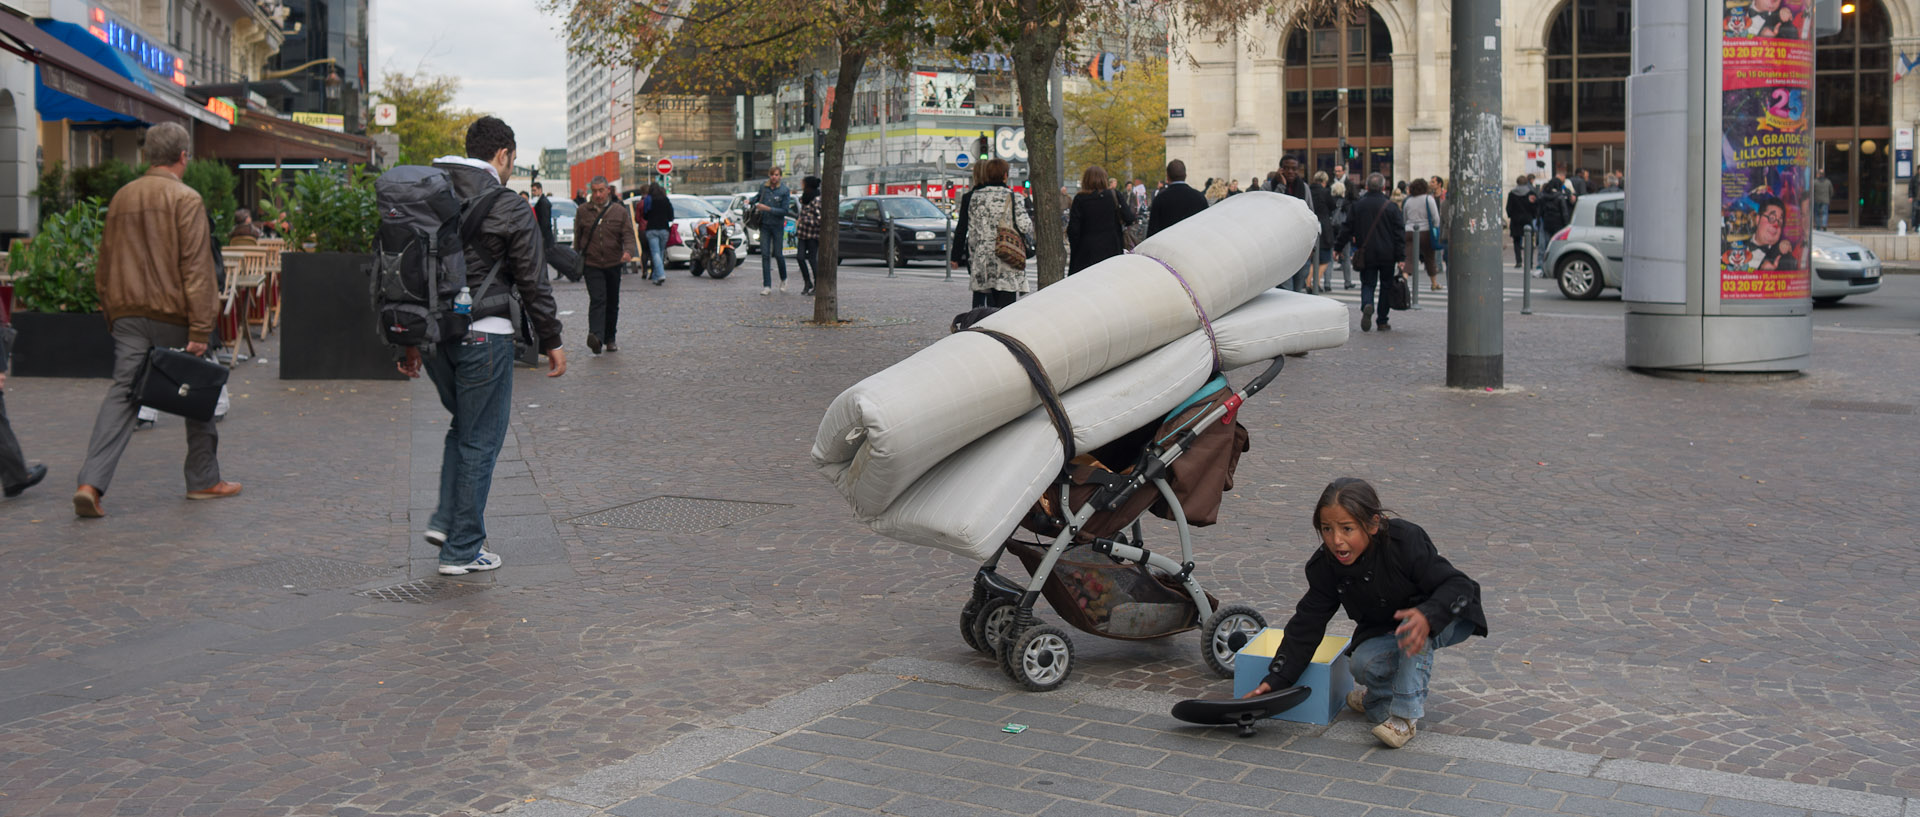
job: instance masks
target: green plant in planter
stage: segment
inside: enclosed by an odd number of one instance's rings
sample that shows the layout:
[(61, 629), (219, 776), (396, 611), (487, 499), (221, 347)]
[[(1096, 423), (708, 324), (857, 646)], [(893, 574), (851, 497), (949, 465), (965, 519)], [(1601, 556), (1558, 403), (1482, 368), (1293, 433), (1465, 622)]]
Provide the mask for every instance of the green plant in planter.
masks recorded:
[(56, 162), (41, 175), (39, 185), (30, 193), (40, 201), (42, 224), (54, 214), (65, 212), (76, 204), (89, 198), (109, 201), (120, 188), (143, 175), (148, 169), (147, 165), (130, 165), (117, 159), (110, 158), (96, 165), (69, 170), (64, 162)]
[(216, 160), (195, 159), (188, 164), (182, 181), (201, 194), (205, 206), (215, 225), (215, 236), (223, 243), (234, 228), (234, 214), (237, 204), (234, 193), (236, 185), (235, 177), (225, 164)]
[(331, 165), (297, 174), (290, 183), (284, 179), (263, 180), (261, 209), (267, 222), (285, 222), (289, 247), (318, 252), (370, 252), (378, 228), (379, 218), (373, 187), (373, 176), (362, 166)]
[(100, 304), (95, 277), (98, 249), (108, 205), (98, 198), (88, 198), (65, 210), (47, 215), (36, 238), (16, 245), (8, 260), (8, 270), (16, 275), (13, 282), (16, 307), (24, 311), (85, 313), (99, 312)]

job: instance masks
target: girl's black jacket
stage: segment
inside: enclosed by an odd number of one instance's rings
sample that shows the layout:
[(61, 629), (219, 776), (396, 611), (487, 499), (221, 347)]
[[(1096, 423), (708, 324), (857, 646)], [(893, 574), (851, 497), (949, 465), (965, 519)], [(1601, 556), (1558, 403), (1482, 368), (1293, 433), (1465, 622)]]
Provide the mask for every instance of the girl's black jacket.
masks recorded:
[(1472, 624), (1472, 635), (1486, 636), (1488, 632), (1477, 583), (1439, 554), (1427, 533), (1416, 524), (1393, 517), (1372, 537), (1369, 545), (1353, 565), (1341, 565), (1322, 547), (1316, 549), (1304, 568), (1310, 586), (1285, 627), (1285, 636), (1264, 680), (1275, 691), (1292, 686), (1308, 666), (1334, 613), (1342, 607), (1357, 626), (1348, 650), (1369, 639), (1391, 633), (1401, 624), (1393, 616), (1399, 609), (1418, 608), (1427, 618), (1433, 638), (1459, 617)]

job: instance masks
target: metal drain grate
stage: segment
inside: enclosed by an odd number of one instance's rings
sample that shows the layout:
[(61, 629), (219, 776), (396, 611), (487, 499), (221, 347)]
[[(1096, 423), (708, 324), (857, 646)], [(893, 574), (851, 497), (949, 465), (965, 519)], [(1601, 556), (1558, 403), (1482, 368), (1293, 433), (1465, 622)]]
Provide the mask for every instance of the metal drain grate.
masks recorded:
[(568, 524), (685, 533), (696, 533), (733, 524), (767, 514), (786, 507), (786, 505), (672, 496), (662, 496), (566, 520)]
[(222, 583), (302, 589), (321, 589), (351, 587), (394, 574), (397, 568), (366, 565), (345, 561), (309, 556), (287, 556), (256, 564), (227, 569), (211, 574), (209, 578)]
[(1893, 415), (1915, 415), (1915, 407), (1909, 404), (1881, 402), (1814, 400), (1809, 403), (1810, 408), (1822, 410)]
[(488, 589), (492, 584), (471, 583), (437, 578), (422, 578), (384, 587), (363, 591), (359, 595), (378, 600), (401, 603), (425, 604), (465, 596)]

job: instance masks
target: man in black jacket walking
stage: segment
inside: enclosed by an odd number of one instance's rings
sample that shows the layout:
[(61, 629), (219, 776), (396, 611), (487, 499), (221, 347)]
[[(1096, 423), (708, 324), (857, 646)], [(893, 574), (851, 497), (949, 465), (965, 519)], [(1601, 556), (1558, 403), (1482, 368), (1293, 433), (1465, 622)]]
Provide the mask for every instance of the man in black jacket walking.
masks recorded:
[(561, 342), (562, 327), (547, 279), (542, 237), (530, 207), (503, 187), (512, 172), (516, 149), (514, 133), (503, 121), (490, 116), (478, 119), (466, 130), (466, 157), (446, 156), (433, 163), (448, 174), (457, 195), (471, 207), (486, 207), (476, 239), (465, 245), (468, 286), (473, 288), (472, 324), (464, 335), (442, 342), (425, 358), (418, 347), (407, 347), (397, 368), (408, 377), (417, 377), (424, 368), (453, 419), (445, 436), (437, 506), (423, 538), (440, 548), (438, 572), (447, 576), (500, 568), (502, 557), (485, 549), (484, 514), (493, 473), (510, 420), (516, 329), (512, 321), (515, 298), (532, 324), (540, 351), (550, 359), (549, 377), (560, 377), (567, 369)]
[[(1274, 191), (1286, 195), (1301, 199), (1318, 220), (1320, 215), (1315, 208), (1309, 184), (1300, 174), (1300, 163), (1296, 157), (1289, 155), (1281, 161)], [(1307, 262), (1297, 271), (1281, 286), (1294, 291), (1307, 291), (1307, 281), (1317, 253), (1317, 244), (1315, 249), (1310, 251)]]
[(1524, 268), (1526, 263), (1524, 242), (1526, 230), (1533, 225), (1538, 215), (1537, 195), (1529, 182), (1529, 177), (1524, 174), (1516, 178), (1516, 185), (1508, 194), (1505, 209), (1510, 234), (1513, 240), (1516, 257), (1516, 264)]
[(1163, 190), (1153, 198), (1149, 215), (1148, 237), (1154, 235), (1207, 208), (1208, 204), (1204, 194), (1187, 184), (1187, 168), (1182, 160), (1175, 159), (1166, 166), (1167, 183)]
[(1350, 218), (1356, 262), (1361, 274), (1362, 332), (1372, 331), (1376, 311), (1376, 291), (1379, 330), (1389, 331), (1391, 276), (1399, 274), (1397, 267), (1405, 257), (1404, 214), (1385, 196), (1386, 182), (1382, 173), (1372, 173), (1366, 180), (1366, 193), (1354, 206)]

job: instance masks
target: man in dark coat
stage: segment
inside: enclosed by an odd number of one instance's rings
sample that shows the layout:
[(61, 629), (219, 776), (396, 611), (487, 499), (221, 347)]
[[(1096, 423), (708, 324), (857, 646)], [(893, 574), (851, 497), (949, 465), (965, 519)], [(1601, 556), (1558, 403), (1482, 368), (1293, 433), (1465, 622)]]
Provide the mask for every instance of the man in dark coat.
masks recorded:
[(1516, 178), (1516, 185), (1508, 194), (1505, 209), (1510, 234), (1513, 239), (1517, 265), (1525, 266), (1525, 233), (1527, 228), (1533, 224), (1538, 214), (1537, 195), (1529, 182), (1529, 178), (1524, 174)]
[(1149, 216), (1148, 236), (1152, 236), (1181, 221), (1204, 210), (1208, 205), (1204, 194), (1187, 184), (1187, 168), (1182, 160), (1175, 159), (1166, 166), (1167, 183), (1164, 189), (1153, 199)]
[(1377, 310), (1379, 329), (1389, 331), (1391, 276), (1398, 274), (1397, 267), (1405, 258), (1404, 216), (1399, 207), (1391, 202), (1385, 194), (1386, 182), (1382, 173), (1368, 175), (1366, 183), (1367, 192), (1354, 207), (1350, 217), (1354, 251), (1358, 253), (1355, 264), (1361, 271), (1362, 332), (1372, 331)]

